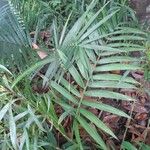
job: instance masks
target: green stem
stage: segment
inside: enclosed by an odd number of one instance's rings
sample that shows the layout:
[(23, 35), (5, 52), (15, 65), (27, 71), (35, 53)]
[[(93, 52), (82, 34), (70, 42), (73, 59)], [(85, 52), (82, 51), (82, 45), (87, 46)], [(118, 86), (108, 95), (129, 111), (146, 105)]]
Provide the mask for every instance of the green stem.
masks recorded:
[[(80, 114), (79, 112), (83, 99), (88, 86), (90, 81), (90, 77), (87, 81), (82, 93), (79, 103), (77, 109), (76, 114), (76, 118), (78, 118)], [(91, 72), (92, 76), (95, 69), (100, 58), (100, 55), (99, 55), (93, 67), (92, 74)]]

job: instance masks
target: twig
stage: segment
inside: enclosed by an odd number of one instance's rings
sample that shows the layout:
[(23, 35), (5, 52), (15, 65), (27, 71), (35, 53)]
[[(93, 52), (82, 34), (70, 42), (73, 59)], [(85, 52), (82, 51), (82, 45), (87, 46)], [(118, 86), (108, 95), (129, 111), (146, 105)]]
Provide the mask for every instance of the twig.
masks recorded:
[[(126, 141), (125, 140), (128, 129), (129, 126), (132, 118), (133, 112), (135, 105), (136, 100), (134, 100), (131, 110), (130, 117), (127, 121), (126, 125), (126, 129), (123, 136), (122, 142)], [(121, 150), (121, 148), (119, 149)]]

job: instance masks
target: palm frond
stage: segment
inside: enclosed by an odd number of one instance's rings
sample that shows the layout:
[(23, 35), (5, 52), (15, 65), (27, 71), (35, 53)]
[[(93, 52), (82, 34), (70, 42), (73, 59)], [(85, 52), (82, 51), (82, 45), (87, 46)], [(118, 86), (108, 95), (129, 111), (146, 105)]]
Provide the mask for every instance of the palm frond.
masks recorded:
[[(7, 4), (1, 7), (0, 9), (0, 13), (2, 14), (0, 17), (0, 59), (4, 61), (7, 65), (8, 63), (8, 61), (13, 63), (9, 63), (9, 65), (11, 64), (13, 65), (18, 64), (18, 68), (20, 63), (20, 67), (23, 66), (24, 66), (24, 62), (29, 62), (27, 61), (29, 57), (32, 54), (31, 47), (31, 39), (30, 39), (28, 31), (25, 28), (25, 24), (24, 26), (23, 21), (19, 15), (19, 11), (17, 14), (17, 11), (13, 5), (12, 3), (7, 3)], [(29, 55), (28, 58), (27, 58), (27, 54)], [(30, 51), (30, 55), (29, 54)]]
[[(135, 59), (131, 54), (132, 52), (137, 51), (142, 52), (145, 50), (141, 43), (146, 39), (146, 34), (137, 29), (133, 30), (129, 27), (121, 23), (125, 20), (120, 18), (118, 23), (113, 18), (118, 17), (123, 18), (123, 16), (118, 16), (120, 11), (120, 7), (115, 7), (115, 11), (112, 13), (107, 3), (102, 6), (100, 10), (94, 13), (93, 8), (97, 2), (93, 0), (85, 12), (74, 24), (71, 28), (67, 30), (68, 19), (60, 36), (57, 30), (55, 20), (53, 25), (54, 29), (54, 35), (55, 49), (51, 56), (31, 67), (15, 79), (12, 85), (12, 88), (26, 76), (39, 67), (49, 62), (49, 66), (43, 81), (43, 86), (48, 85), (50, 86), (50, 93), (54, 99), (52, 100), (63, 108), (64, 112), (57, 120), (53, 115), (51, 120), (55, 122), (54, 126), (62, 133), (65, 138), (69, 141), (69, 138), (65, 135), (64, 131), (58, 128), (62, 121), (68, 115), (72, 116), (74, 123), (75, 139), (78, 144), (78, 148), (83, 149), (81, 145), (82, 139), (79, 134), (79, 124), (88, 133), (99, 146), (102, 149), (107, 150), (107, 147), (100, 135), (99, 129), (115, 138), (117, 138), (112, 131), (96, 116), (86, 109), (90, 108), (90, 107), (128, 118), (130, 118), (126, 113), (102, 102), (108, 99), (113, 100), (135, 101), (135, 99), (128, 96), (123, 93), (118, 89), (138, 89), (139, 83), (129, 76), (130, 71), (135, 70), (140, 70), (140, 60)], [(119, 74), (115, 74), (114, 71), (119, 71)], [(100, 127), (103, 126), (103, 129)]]
[[(57, 25), (56, 20), (53, 21), (54, 38), (53, 39), (55, 48), (47, 58), (35, 64), (15, 79), (9, 88), (14, 91), (17, 87), (17, 84), (25, 77), (46, 64), (48, 65), (46, 73), (42, 76), (43, 80), (42, 87), (49, 86), (50, 90), (46, 96), (38, 96), (26, 94), (25, 96), (32, 100), (29, 105), (27, 102), (27, 112), (21, 111), (20, 116), (15, 116), (11, 110), (7, 113), (11, 105), (7, 104), (1, 109), (2, 118), (8, 114), (10, 121), (13, 125), (10, 131), (10, 137), (6, 137), (6, 139), (10, 139), (12, 147), (17, 148), (16, 131), (17, 119), (25, 118), (24, 116), (28, 115), (28, 120), (22, 124), (23, 130), (21, 134), (21, 140), (23, 144), (19, 145), (23, 149), (26, 142), (26, 148), (29, 149), (30, 142), (40, 146), (41, 143), (30, 137), (32, 136), (28, 134), (31, 126), (33, 132), (37, 128), (46, 134), (45, 129), (49, 128), (49, 124), (53, 126), (66, 138), (69, 143), (71, 148), (74, 147), (77, 149), (84, 149), (82, 136), (80, 134), (80, 129), (83, 128), (101, 149), (107, 150), (107, 146), (102, 138), (100, 133), (103, 132), (115, 138), (118, 138), (101, 119), (88, 110), (91, 108), (108, 112), (123, 117), (130, 118), (130, 116), (124, 112), (105, 103), (105, 100), (129, 101), (130, 102), (135, 101), (135, 99), (128, 96), (121, 92), (121, 89), (136, 90), (140, 84), (130, 76), (130, 71), (135, 70), (141, 70), (140, 63), (141, 60), (133, 57), (132, 52), (142, 52), (146, 49), (142, 46), (142, 42), (146, 39), (146, 34), (138, 29), (133, 28), (123, 22), (126, 20), (122, 13), (122, 4), (121, 6), (116, 3), (105, 2), (97, 12), (94, 11), (97, 3), (97, 1), (93, 0), (81, 17), (77, 20), (71, 28), (67, 26), (72, 15), (69, 16), (61, 33), (56, 25)], [(0, 38), (4, 43), (16, 45), (16, 50), (19, 46), (27, 48), (31, 45), (26, 35), (26, 32), (23, 25), (19, 23), (19, 18), (12, 13), (8, 16), (7, 11), (14, 11), (16, 15), (15, 10), (5, 6), (3, 9), (1, 18), (5, 22), (0, 22), (0, 26), (4, 28), (3, 33)], [(73, 133), (72, 140), (68, 137), (62, 124), (65, 119), (71, 116), (73, 119)], [(58, 104), (63, 109), (63, 113), (58, 117), (54, 108), (54, 104)], [(13, 61), (20, 53), (23, 55), (23, 49), (21, 48), (21, 53), (18, 51), (7, 53), (7, 57), (12, 54)], [(36, 115), (34, 111), (30, 105), (35, 106), (38, 110)], [(46, 139), (47, 142), (41, 144), (45, 144), (47, 147), (48, 140)], [(25, 90), (29, 90), (26, 84)], [(116, 6), (111, 9), (112, 4)], [(0, 68), (6, 70), (4, 67), (0, 66)], [(38, 120), (44, 120), (43, 123)], [(48, 124), (45, 120), (49, 120)], [(7, 28), (4, 27), (6, 23)], [(4, 56), (4, 49), (3, 51), (3, 58)], [(42, 142), (42, 139), (38, 137)]]

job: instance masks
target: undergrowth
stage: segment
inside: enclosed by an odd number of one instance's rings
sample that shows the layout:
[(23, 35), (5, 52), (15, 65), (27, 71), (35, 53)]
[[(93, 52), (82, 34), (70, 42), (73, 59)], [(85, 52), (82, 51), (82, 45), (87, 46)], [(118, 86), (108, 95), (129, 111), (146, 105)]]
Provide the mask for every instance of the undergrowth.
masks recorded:
[[(4, 150), (11, 149), (27, 150), (36, 149), (46, 150), (55, 149), (63, 149), (67, 150), (80, 149), (101, 149), (103, 150), (114, 149), (113, 145), (109, 144), (107, 139), (113, 139), (115, 143), (119, 144), (120, 149), (136, 149), (132, 144), (126, 141), (126, 134), (120, 139), (108, 125), (103, 121), (102, 114), (106, 113), (115, 115), (130, 121), (132, 117), (132, 111), (129, 113), (110, 104), (113, 100), (121, 106), (122, 101), (126, 101), (134, 105), (136, 99), (121, 92), (126, 89), (129, 91), (140, 89), (141, 84), (131, 76), (131, 71), (141, 71), (143, 66), (141, 65), (145, 60), (142, 56), (145, 52), (145, 45), (148, 35), (137, 26), (138, 23), (133, 10), (129, 7), (127, 1), (113, 0), (115, 1), (100, 1), (96, 0), (90, 1), (63, 1), (22, 0), (12, 0), (6, 5), (0, 8), (0, 12), (3, 14), (0, 18), (0, 43), (1, 64), (0, 67), (0, 102), (0, 118), (1, 122), (0, 127), (0, 149)], [(40, 61), (36, 52), (32, 47), (33, 43), (40, 47), (39, 51), (43, 50), (47, 53), (47, 57)], [(46, 39), (40, 36), (43, 31), (49, 35)], [(138, 147), (145, 147), (149, 147), (143, 143)], [(139, 54), (139, 59), (134, 56), (135, 52)], [(128, 127), (123, 128), (128, 129)]]

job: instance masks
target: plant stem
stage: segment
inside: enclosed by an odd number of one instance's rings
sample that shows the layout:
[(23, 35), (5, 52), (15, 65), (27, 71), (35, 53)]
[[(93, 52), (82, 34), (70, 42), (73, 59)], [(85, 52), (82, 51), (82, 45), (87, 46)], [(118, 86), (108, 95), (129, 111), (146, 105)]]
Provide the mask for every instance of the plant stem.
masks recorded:
[[(87, 81), (82, 93), (81, 96), (77, 109), (76, 114), (76, 118), (78, 118), (80, 113), (79, 112), (82, 102), (84, 98), (84, 96), (88, 86), (91, 79), (89, 76), (89, 79)], [(91, 74), (92, 76), (95, 69), (100, 58), (100, 55), (99, 55), (94, 65), (93, 64), (93, 69)]]

